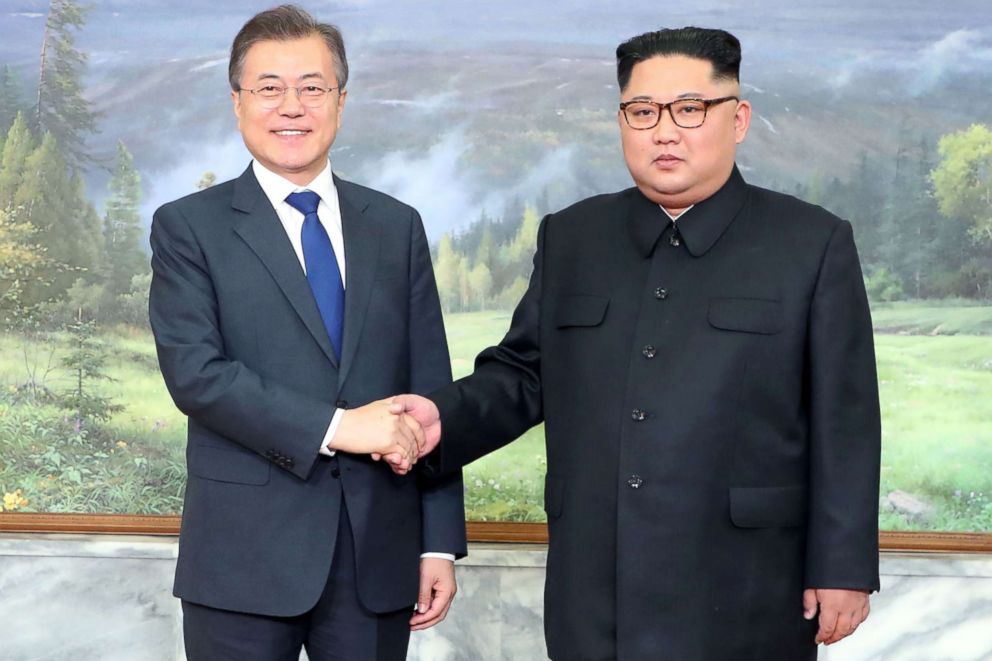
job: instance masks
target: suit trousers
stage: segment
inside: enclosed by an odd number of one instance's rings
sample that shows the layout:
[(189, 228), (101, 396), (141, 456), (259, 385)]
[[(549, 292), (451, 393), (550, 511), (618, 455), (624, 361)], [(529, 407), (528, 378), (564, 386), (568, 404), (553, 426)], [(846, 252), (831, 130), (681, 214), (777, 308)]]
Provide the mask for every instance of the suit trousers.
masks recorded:
[(308, 612), (292, 617), (278, 617), (221, 610), (182, 601), (185, 650), (188, 661), (298, 661), (301, 648), (305, 648), (310, 661), (401, 661), (406, 659), (410, 633), (409, 622), (414, 607), (386, 614), (372, 613), (361, 604), (357, 590), (354, 543), (344, 499), (334, 556), (326, 586), (317, 604)]

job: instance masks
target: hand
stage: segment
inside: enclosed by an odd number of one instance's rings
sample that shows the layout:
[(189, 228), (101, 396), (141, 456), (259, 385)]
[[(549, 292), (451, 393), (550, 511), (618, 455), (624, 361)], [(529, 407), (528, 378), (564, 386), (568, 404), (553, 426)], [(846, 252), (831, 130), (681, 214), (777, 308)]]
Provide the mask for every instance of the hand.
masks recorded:
[(416, 614), (410, 620), (411, 631), (424, 630), (437, 624), (445, 618), (457, 590), (455, 575), (454, 562), (446, 559), (428, 557), (421, 559), (420, 570), (420, 587)]
[(330, 449), (357, 454), (371, 454), (375, 460), (382, 456), (386, 456), (394, 472), (401, 474), (408, 472), (417, 459), (424, 442), (424, 434), (416, 420), (402, 413), (398, 414), (391, 412), (391, 399), (383, 399), (361, 407), (344, 411), (337, 429), (328, 446)]
[(804, 618), (811, 621), (815, 615), (819, 604), (819, 629), (815, 639), (816, 643), (832, 644), (852, 634), (862, 622), (866, 620), (870, 610), (868, 593), (860, 590), (834, 589), (806, 589), (803, 593)]
[(424, 432), (425, 442), (421, 447), (419, 458), (433, 451), (440, 441), (441, 435), (441, 424), (439, 410), (433, 401), (418, 395), (407, 394), (398, 395), (392, 399), (393, 405), (390, 410), (395, 413), (404, 413), (416, 420)]

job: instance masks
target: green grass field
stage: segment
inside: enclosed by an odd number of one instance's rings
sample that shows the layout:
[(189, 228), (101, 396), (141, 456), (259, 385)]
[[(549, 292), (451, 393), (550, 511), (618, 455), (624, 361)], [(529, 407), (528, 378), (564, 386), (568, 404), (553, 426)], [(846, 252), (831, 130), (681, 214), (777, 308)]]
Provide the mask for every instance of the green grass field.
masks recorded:
[[(144, 332), (125, 330), (103, 336), (112, 353), (107, 371), (116, 380), (99, 386), (100, 391), (126, 407), (104, 425), (86, 424), (77, 429), (51, 397), (71, 385), (58, 360), (65, 350), (65, 337), (29, 340), (0, 334), (0, 493), (9, 494), (4, 507), (18, 511), (176, 513), (181, 508), (185, 422), (173, 407), (159, 376), (150, 337)], [(889, 304), (873, 309), (883, 414), (882, 511), (880, 522), (883, 529), (992, 531), (992, 361), (992, 307), (956, 304)], [(538, 427), (510, 445), (466, 468), (466, 506), (470, 520), (543, 521), (543, 477), (546, 471), (542, 430)], [(477, 350), (499, 341), (510, 322), (508, 311), (450, 314), (446, 320), (455, 378), (469, 373)], [(917, 513), (889, 507), (893, 492), (900, 492), (921, 504)], [(31, 373), (40, 388), (28, 388)]]

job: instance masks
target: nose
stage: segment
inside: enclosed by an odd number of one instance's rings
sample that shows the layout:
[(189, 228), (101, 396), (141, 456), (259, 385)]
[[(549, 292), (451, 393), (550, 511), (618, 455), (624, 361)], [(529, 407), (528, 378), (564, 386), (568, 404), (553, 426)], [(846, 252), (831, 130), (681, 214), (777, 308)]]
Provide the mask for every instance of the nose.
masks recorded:
[(681, 136), (680, 129), (675, 123), (670, 111), (670, 106), (660, 113), (658, 124), (652, 130), (652, 139), (657, 144), (673, 143), (679, 141)]
[(293, 117), (300, 116), (305, 113), (305, 107), (302, 103), (300, 97), (300, 89), (293, 87), (288, 87), (282, 97), (278, 110), (281, 115)]

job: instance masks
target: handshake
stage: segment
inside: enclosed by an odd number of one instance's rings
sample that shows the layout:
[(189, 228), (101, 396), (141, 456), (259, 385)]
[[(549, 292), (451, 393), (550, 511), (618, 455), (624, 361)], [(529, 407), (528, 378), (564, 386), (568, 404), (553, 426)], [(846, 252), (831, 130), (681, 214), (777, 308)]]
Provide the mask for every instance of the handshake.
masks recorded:
[(373, 402), (358, 408), (345, 410), (340, 419), (339, 425), (328, 447), (333, 450), (357, 454), (370, 454), (374, 460), (385, 460), (396, 474), (405, 475), (419, 459), (433, 450), (439, 443), (441, 432), (439, 411), (432, 401), (417, 395), (406, 394)]

